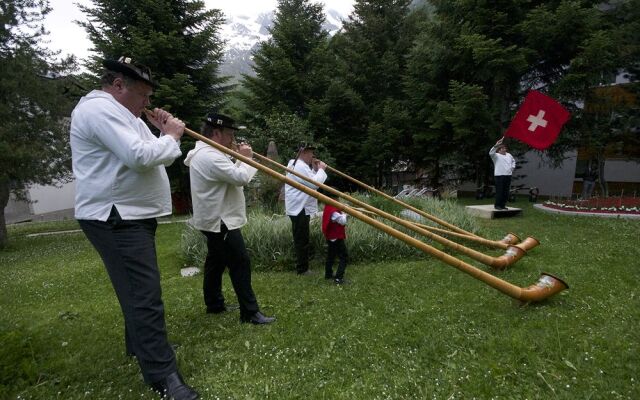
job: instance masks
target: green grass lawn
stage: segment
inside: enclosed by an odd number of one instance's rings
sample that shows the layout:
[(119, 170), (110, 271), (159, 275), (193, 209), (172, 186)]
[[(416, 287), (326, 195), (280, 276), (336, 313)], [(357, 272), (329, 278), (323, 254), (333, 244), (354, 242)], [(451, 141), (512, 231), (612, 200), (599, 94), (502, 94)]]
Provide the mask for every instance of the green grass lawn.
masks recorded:
[[(524, 306), (481, 282), (426, 255), (420, 260), (349, 265), (347, 272), (348, 285), (338, 287), (324, 281), (322, 274), (302, 278), (290, 272), (260, 272), (253, 275), (254, 288), (264, 313), (279, 318), (275, 324), (261, 327), (239, 324), (239, 311), (218, 315), (205, 315), (201, 297), (201, 276), (182, 278), (178, 272), (183, 263), (179, 249), (182, 224), (160, 225), (157, 238), (167, 322), (171, 342), (179, 344), (177, 355), (183, 376), (208, 399), (640, 399), (640, 221), (563, 216), (535, 211), (528, 203), (522, 202), (524, 217), (480, 221), (484, 235), (498, 240), (508, 231), (536, 237), (543, 243), (510, 269), (494, 274), (521, 287), (535, 283), (541, 271), (558, 275), (570, 285), (570, 289), (542, 303)], [(122, 316), (109, 281), (97, 255), (81, 233), (30, 238), (25, 235), (40, 230), (76, 228), (73, 222), (11, 227), (9, 247), (0, 253), (0, 399), (131, 399), (154, 398), (141, 379), (136, 361), (124, 355)], [(225, 294), (230, 302), (235, 301), (230, 282), (225, 278)]]

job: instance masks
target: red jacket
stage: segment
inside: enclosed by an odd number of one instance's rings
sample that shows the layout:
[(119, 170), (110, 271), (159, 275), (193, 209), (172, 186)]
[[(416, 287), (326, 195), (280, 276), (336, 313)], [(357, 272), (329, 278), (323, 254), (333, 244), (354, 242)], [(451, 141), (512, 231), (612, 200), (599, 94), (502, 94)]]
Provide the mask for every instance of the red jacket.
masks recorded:
[(331, 215), (335, 212), (340, 212), (340, 210), (333, 206), (326, 204), (324, 208), (322, 219), (322, 231), (324, 235), (327, 240), (342, 239), (346, 239), (346, 233), (345, 226), (332, 221), (331, 220)]

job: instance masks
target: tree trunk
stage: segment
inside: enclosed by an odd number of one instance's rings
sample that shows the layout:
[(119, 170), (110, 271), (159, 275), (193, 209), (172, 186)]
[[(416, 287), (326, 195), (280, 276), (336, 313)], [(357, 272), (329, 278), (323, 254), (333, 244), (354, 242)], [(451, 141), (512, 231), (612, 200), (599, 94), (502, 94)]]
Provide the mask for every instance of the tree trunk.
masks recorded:
[(5, 209), (8, 203), (10, 191), (9, 188), (9, 180), (6, 178), (0, 178), (0, 241), (0, 249), (4, 248), (7, 244), (8, 240), (8, 235), (6, 227), (5, 214)]

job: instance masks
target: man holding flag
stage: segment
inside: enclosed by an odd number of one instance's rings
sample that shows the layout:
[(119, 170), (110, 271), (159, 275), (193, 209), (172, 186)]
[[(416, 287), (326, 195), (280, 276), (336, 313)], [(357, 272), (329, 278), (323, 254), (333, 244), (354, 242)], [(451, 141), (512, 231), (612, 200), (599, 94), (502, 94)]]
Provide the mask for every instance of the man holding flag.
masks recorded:
[(511, 154), (507, 152), (507, 147), (503, 143), (504, 137), (497, 141), (495, 145), (490, 149), (489, 154), (494, 164), (495, 192), (495, 199), (494, 208), (497, 210), (507, 210), (506, 203), (509, 196), (510, 185), (512, 173), (516, 166), (515, 160)]
[(494, 172), (496, 189), (495, 210), (506, 210), (506, 202), (509, 196), (511, 176), (515, 167), (515, 161), (503, 143), (504, 137), (513, 137), (525, 143), (538, 150), (545, 150), (555, 142), (562, 128), (571, 115), (562, 105), (552, 98), (532, 89), (527, 95), (523, 103), (517, 112), (503, 136), (491, 149), (489, 153), (494, 163)]

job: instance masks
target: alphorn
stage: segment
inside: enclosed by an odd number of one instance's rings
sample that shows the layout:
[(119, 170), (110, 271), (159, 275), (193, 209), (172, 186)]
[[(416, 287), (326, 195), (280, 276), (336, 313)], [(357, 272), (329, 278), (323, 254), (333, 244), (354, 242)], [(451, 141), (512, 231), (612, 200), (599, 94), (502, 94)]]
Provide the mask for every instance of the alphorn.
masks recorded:
[(210, 145), (222, 152), (231, 156), (265, 173), (270, 176), (299, 190), (325, 203), (329, 204), (366, 223), (418, 249), (439, 259), (449, 265), (481, 281), (508, 296), (526, 303), (540, 302), (568, 288), (568, 286), (563, 280), (548, 273), (543, 272), (536, 283), (525, 288), (512, 284), (492, 275), (441, 251), (406, 234), (390, 227), (346, 205), (317, 192), (296, 181), (289, 178), (255, 161), (221, 145), (185, 127), (185, 133), (194, 138)]
[[(419, 214), (425, 218), (430, 220), (440, 225), (448, 228), (457, 233), (463, 234), (468, 236), (481, 238), (481, 237), (471, 232), (466, 231), (456, 226), (434, 216), (425, 212), (383, 192), (356, 179), (334, 168), (327, 166), (327, 170), (356, 184), (393, 202)], [(504, 238), (499, 241), (492, 241), (496, 243), (493, 247), (502, 248), (498, 243), (502, 243), (508, 245), (512, 245), (519, 242), (519, 237), (512, 233), (508, 233)], [(526, 248), (531, 248), (540, 243), (534, 238), (528, 238)], [(489, 245), (485, 241), (484, 245)]]
[[(513, 233), (509, 233), (502, 239), (498, 241), (487, 239), (471, 233), (467, 233), (455, 232), (428, 226), (411, 221), (403, 220), (408, 223), (415, 225), (423, 229), (461, 238), (470, 241), (482, 244), (488, 247), (506, 250), (514, 246), (525, 252), (539, 245), (539, 241), (535, 238), (530, 236), (521, 242), (519, 237)], [(315, 185), (324, 189), (333, 190), (339, 196), (345, 198), (349, 197), (349, 201), (355, 204), (366, 204), (320, 183), (301, 175), (269, 158), (259, 154), (255, 153), (256, 158), (266, 161)], [(448, 225), (459, 229), (463, 232), (468, 232), (457, 227), (412, 206), (398, 200), (399, 204), (405, 206), (411, 210), (420, 213), (433, 219), (444, 222)], [(485, 262), (485, 264), (501, 268), (503, 261), (498, 261), (493, 264)], [(327, 165), (327, 170), (338, 172), (340, 176), (348, 176)], [(405, 226), (405, 224), (395, 220), (404, 221), (400, 218), (392, 215), (393, 221)], [(397, 200), (383, 192), (379, 192), (383, 195), (393, 200)], [(512, 260), (511, 264), (521, 258), (521, 255), (517, 255), (515, 260)], [(510, 253), (522, 253), (518, 250), (512, 249)], [(375, 212), (379, 211), (384, 212), (376, 208), (369, 206)], [(363, 186), (368, 187), (368, 185), (360, 182)], [(371, 190), (377, 191), (377, 189), (371, 187)], [(355, 178), (348, 177), (358, 182)], [(511, 254), (507, 258), (512, 259)], [(417, 232), (422, 234), (422, 231)], [(415, 230), (409, 227), (409, 229)]]
[[(539, 243), (536, 238), (530, 237), (526, 238), (524, 242), (519, 243), (520, 239), (514, 233), (509, 233), (506, 237), (499, 241), (487, 239), (479, 236), (472, 236), (435, 227), (408, 220), (407, 221), (421, 228), (444, 235), (456, 237), (465, 240), (481, 244), (491, 248), (501, 249), (506, 250), (516, 242), (517, 246), (525, 250), (532, 248), (538, 245)], [(374, 212), (370, 214), (377, 215)], [(512, 236), (516, 239), (513, 239), (509, 236)]]
[(427, 230), (444, 235), (456, 237), (464, 240), (481, 244), (487, 247), (506, 250), (511, 246), (514, 245), (526, 250), (532, 249), (541, 243), (535, 238), (531, 236), (527, 237), (523, 242), (515, 233), (510, 232), (501, 239), (499, 240), (492, 240), (476, 235), (469, 235), (444, 229), (422, 224), (415, 221), (408, 221), (415, 225)]
[[(415, 225), (428, 230), (446, 235), (460, 238), (469, 241), (482, 244), (488, 247), (506, 250), (513, 245), (507, 243), (511, 242), (510, 236), (518, 237), (512, 233), (508, 233), (506, 237), (499, 241), (492, 240), (477, 236), (475, 237), (434, 227), (414, 222)], [(528, 250), (539, 245), (539, 241), (535, 237), (529, 236), (523, 241), (518, 243), (519, 237), (513, 246), (519, 247), (524, 250)]]
[[(481, 244), (491, 248), (501, 249), (506, 250), (513, 245), (509, 244), (505, 241), (496, 241), (477, 236), (471, 236), (423, 224), (413, 221), (407, 221), (421, 228), (444, 235), (456, 237), (465, 240)], [(522, 242), (518, 243), (519, 239), (517, 239), (515, 246), (520, 248), (526, 251), (538, 245), (540, 243), (534, 237), (528, 237)], [(364, 211), (373, 215), (378, 215), (375, 213), (362, 209), (359, 211)], [(509, 240), (508, 237), (502, 240)], [(510, 233), (508, 235), (514, 235), (516, 234)]]
[[(488, 247), (507, 250), (506, 249), (513, 244), (510, 244), (512, 240), (508, 239), (509, 242), (496, 241), (483, 238), (479, 236), (472, 236), (435, 227), (419, 223), (414, 221), (410, 221), (415, 225), (422, 228), (439, 234), (444, 235), (450, 236), (477, 243), (479, 243)], [(519, 238), (512, 242), (518, 243), (519, 242)], [(517, 239), (517, 236), (511, 233), (508, 235), (514, 235)]]
[[(353, 197), (339, 191), (329, 186), (311, 179), (275, 161), (256, 153), (256, 157), (286, 171), (291, 174), (335, 195), (343, 198), (353, 204), (376, 214), (381, 217), (394, 222), (404, 227), (429, 238), (441, 244), (466, 255), (484, 264), (497, 269), (503, 269), (515, 263), (525, 255), (528, 249), (519, 245), (509, 245), (504, 255), (497, 257), (493, 257), (462, 245), (431, 232), (415, 224), (383, 211)], [(488, 241), (488, 240), (478, 237), (477, 241)], [(530, 242), (523, 242), (524, 245)]]

